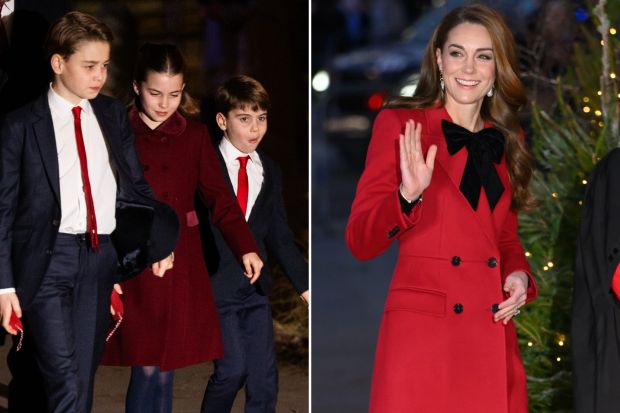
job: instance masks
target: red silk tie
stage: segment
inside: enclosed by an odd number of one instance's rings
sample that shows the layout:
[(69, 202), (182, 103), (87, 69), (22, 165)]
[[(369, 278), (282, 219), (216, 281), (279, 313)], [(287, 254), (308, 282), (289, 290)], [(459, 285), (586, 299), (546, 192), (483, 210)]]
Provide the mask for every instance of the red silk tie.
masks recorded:
[(239, 160), (240, 164), (238, 176), (237, 197), (240, 206), (245, 217), (246, 214), (248, 199), (248, 195), (249, 187), (247, 171), (246, 166), (250, 156), (241, 156), (236, 159)]
[(611, 288), (619, 301), (620, 299), (620, 265), (618, 265), (613, 276), (611, 284)]
[(72, 109), (74, 120), (76, 143), (80, 165), (84, 192), (87, 210), (87, 224), (90, 237), (91, 248), (98, 251), (99, 247), (96, 218), (94, 204), (91, 191), (88, 169), (86, 153), (81, 126), (81, 106), (77, 106)]

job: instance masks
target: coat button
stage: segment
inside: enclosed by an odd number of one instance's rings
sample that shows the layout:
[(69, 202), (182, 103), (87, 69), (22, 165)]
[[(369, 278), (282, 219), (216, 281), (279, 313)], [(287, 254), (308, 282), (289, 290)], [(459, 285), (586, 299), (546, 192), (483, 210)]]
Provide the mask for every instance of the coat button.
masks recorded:
[(59, 226), (60, 222), (61, 221), (57, 219), (53, 219), (52, 221), (52, 225), (55, 226)]
[(497, 259), (494, 257), (492, 257), (488, 259), (487, 262), (488, 267), (493, 268), (497, 266)]
[(51, 255), (53, 254), (53, 250), (48, 248), (48, 249), (45, 250), (45, 254), (47, 255)]
[(163, 137), (159, 140), (163, 143), (167, 143), (168, 142), (168, 138), (167, 137)]
[(453, 309), (456, 314), (461, 314), (463, 311), (463, 305), (459, 303), (458, 303), (454, 305)]
[(453, 256), (451, 260), (452, 265), (455, 266), (459, 266), (461, 262), (461, 258), (458, 256)]
[(613, 248), (613, 253), (616, 254), (617, 254), (619, 250), (617, 249), (619, 248)]
[(492, 313), (497, 313), (499, 310), (499, 304), (492, 304), (491, 309)]
[(167, 171), (168, 170), (168, 166), (167, 165), (163, 165), (162, 168), (163, 171)]

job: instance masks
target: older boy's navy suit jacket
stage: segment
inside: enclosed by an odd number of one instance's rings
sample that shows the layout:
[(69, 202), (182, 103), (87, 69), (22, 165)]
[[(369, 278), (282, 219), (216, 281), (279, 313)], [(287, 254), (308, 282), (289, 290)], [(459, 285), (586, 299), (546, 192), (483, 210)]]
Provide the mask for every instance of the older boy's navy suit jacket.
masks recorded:
[[(26, 308), (35, 296), (50, 261), (61, 219), (58, 158), (54, 130), (46, 92), (30, 104), (8, 114), (0, 123), (0, 288), (15, 288), (22, 308)], [(152, 191), (144, 179), (134, 148), (133, 137), (127, 118), (126, 110), (120, 102), (106, 96), (101, 95), (90, 101), (107, 144), (111, 163), (117, 179), (117, 228), (111, 237), (135, 242), (136, 250), (119, 251), (119, 261), (129, 267), (146, 265), (144, 253), (139, 247), (149, 247), (147, 260), (156, 261), (166, 257), (174, 247), (178, 234), (178, 221), (174, 212), (168, 207), (154, 201)], [(119, 221), (119, 215), (133, 207), (147, 212), (146, 217), (133, 214), (137, 227), (131, 228), (132, 222)], [(134, 272), (127, 272), (127, 276), (133, 275), (143, 268), (136, 268)], [(138, 225), (150, 225), (146, 231)], [(141, 238), (145, 233), (149, 240), (131, 238)], [(123, 278), (119, 270), (119, 280)]]

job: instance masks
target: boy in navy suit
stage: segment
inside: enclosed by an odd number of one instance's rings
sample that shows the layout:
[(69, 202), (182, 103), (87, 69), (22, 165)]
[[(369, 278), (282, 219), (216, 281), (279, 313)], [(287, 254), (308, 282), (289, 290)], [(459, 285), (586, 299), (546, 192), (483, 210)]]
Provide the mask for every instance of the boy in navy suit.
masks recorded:
[[(0, 124), (0, 313), (3, 327), (12, 335), (18, 333), (10, 321), (12, 312), (23, 320), (25, 339), (31, 341), (36, 362), (44, 383), (48, 412), (90, 412), (95, 371), (102, 354), (106, 330), (110, 321), (110, 295), (113, 284), (121, 280), (120, 268), (132, 274), (148, 261), (153, 263), (153, 272), (160, 277), (172, 266), (172, 251), (178, 234), (178, 223), (175, 212), (156, 202), (145, 180), (133, 146), (133, 137), (123, 104), (98, 93), (106, 81), (112, 35), (108, 28), (91, 16), (73, 11), (56, 21), (50, 30), (47, 41), (48, 58), (53, 72), (53, 80), (47, 92), (31, 103), (7, 115)], [(128, 223), (121, 220), (128, 210), (131, 216)], [(13, 374), (18, 374), (22, 366), (14, 364)]]
[[(224, 136), (220, 141), (218, 154), (232, 191), (237, 198), (259, 247), (262, 259), (267, 259), (267, 250), (277, 259), (296, 290), (305, 301), (309, 302), (307, 265), (294, 243), (287, 221), (282, 194), (281, 174), (274, 162), (263, 153), (256, 150), (267, 130), (267, 113), (270, 103), (268, 94), (259, 82), (247, 76), (237, 76), (230, 79), (219, 88), (216, 95), (217, 114), (216, 121)], [(210, 226), (220, 263), (212, 278), (213, 289), (218, 309), (224, 346), (224, 357), (215, 361), (215, 370), (208, 383), (202, 404), (203, 413), (230, 413), (237, 392), (245, 385), (246, 394), (245, 413), (275, 413), (278, 385), (271, 310), (268, 299), (272, 289), (268, 265), (263, 266), (263, 274), (253, 286), (243, 274), (243, 270), (216, 229)]]

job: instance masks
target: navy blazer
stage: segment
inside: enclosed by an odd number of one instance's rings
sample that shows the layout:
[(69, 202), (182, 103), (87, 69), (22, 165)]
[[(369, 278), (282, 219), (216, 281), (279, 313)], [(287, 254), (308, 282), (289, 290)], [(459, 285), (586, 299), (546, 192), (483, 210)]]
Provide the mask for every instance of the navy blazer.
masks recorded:
[[(23, 309), (27, 307), (36, 294), (52, 254), (61, 219), (60, 188), (57, 151), (52, 119), (46, 92), (29, 104), (6, 115), (0, 126), (0, 288), (15, 287)], [(151, 231), (139, 231), (149, 236), (150, 240), (138, 240), (138, 244), (149, 245), (149, 261), (157, 261), (167, 256), (174, 247), (178, 234), (178, 221), (174, 212), (166, 206), (154, 201), (152, 191), (144, 179), (134, 148), (133, 137), (126, 111), (121, 103), (107, 96), (100, 95), (90, 101), (107, 144), (111, 163), (117, 179), (117, 217), (119, 206), (126, 212), (133, 204), (152, 209), (151, 218), (140, 222), (151, 222)], [(113, 238), (135, 238), (136, 228), (131, 229), (131, 223), (118, 222)]]
[[(272, 293), (272, 280), (267, 251), (280, 264), (296, 291), (301, 294), (308, 289), (308, 269), (307, 264), (294, 242), (292, 233), (288, 225), (282, 194), (281, 173), (276, 164), (260, 150), (259, 154), (264, 170), (264, 179), (263, 184), (249, 217), (248, 224), (259, 248), (261, 258), (265, 264), (255, 285), (259, 294), (268, 295)], [(237, 290), (247, 287), (249, 283), (242, 266), (232, 253), (219, 230), (210, 223), (203, 226), (203, 246), (213, 288), (216, 303), (233, 296)], [(215, 148), (232, 197), (236, 197), (225, 163), (219, 148)]]

